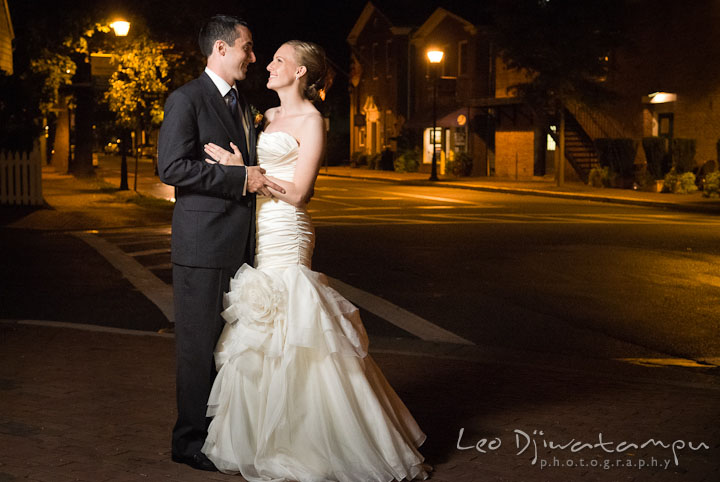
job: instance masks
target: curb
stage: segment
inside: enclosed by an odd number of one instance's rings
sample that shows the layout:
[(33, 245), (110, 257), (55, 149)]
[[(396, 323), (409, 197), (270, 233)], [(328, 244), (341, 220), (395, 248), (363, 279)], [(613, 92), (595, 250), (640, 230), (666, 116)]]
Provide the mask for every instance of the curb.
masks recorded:
[(506, 194), (527, 195), (599, 202), (661, 208), (678, 211), (708, 214), (720, 214), (720, 205), (714, 206), (699, 206), (668, 202), (589, 194), (558, 192), (542, 190), (493, 186), (478, 186), (466, 184), (458, 184), (450, 182), (432, 182), (424, 180), (410, 180), (392, 179), (368, 176), (357, 176), (319, 172), (319, 175), (329, 177), (374, 181), (397, 184), (462, 189), (486, 192), (494, 192)]

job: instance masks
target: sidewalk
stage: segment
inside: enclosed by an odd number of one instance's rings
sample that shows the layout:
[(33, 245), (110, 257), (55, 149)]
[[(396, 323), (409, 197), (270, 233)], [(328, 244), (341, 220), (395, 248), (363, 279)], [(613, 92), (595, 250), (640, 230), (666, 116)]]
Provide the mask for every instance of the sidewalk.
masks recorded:
[[(4, 272), (3, 291), (25, 293), (26, 303), (46, 304), (47, 297), (106, 283), (72, 306), (72, 320), (61, 314), (69, 309), (58, 302), (49, 309), (1, 316), (0, 325), (0, 481), (158, 481), (243, 480), (236, 477), (201, 472), (170, 462), (169, 435), (174, 419), (174, 357), (172, 336), (102, 327), (92, 319), (111, 317), (112, 310), (125, 317), (159, 316), (128, 282), (124, 282), (112, 266), (73, 245), (60, 249), (65, 231), (151, 224), (168, 224), (172, 204), (128, 193), (121, 193), (97, 180), (81, 180), (44, 170), (44, 196), (51, 208), (32, 210), (5, 210), (2, 225), (12, 227), (12, 234), (0, 227)], [(630, 365), (616, 361), (557, 357), (535, 353), (510, 353), (482, 346), (465, 347), (401, 339), (372, 338), (370, 352), (429, 437), (422, 451), (434, 469), (433, 482), (664, 481), (718, 482), (720, 474), (720, 383), (710, 368), (655, 368)], [(422, 174), (405, 175), (331, 167), (325, 175), (361, 177), (396, 182), (426, 183)], [(499, 181), (488, 188), (534, 189), (533, 194), (553, 193), (548, 181), (503, 184)], [(463, 180), (471, 188), (483, 188), (489, 181)], [(574, 186), (566, 187), (572, 195), (587, 195)], [(692, 195), (678, 202), (703, 203)], [(572, 441), (589, 444), (571, 451)], [(90, 325), (62, 324), (57, 321), (80, 321)], [(27, 321), (35, 314), (50, 322)], [(91, 269), (93, 280), (81, 284)], [(77, 250), (76, 257), (67, 261), (64, 257)], [(460, 181), (446, 182), (460, 188)], [(3, 295), (3, 303), (14, 302)]]
[[(609, 368), (576, 370), (526, 363), (507, 363), (487, 357), (467, 360), (448, 354), (444, 356), (415, 355), (374, 349), (372, 355), (429, 437), (421, 452), (434, 467), (433, 482), (544, 481), (717, 481), (720, 468), (720, 390), (702, 383), (654, 381), (642, 378), (640, 366), (631, 376), (618, 376)], [(160, 335), (138, 335), (47, 326), (41, 324), (0, 322), (0, 448), (0, 481), (160, 481), (243, 480), (237, 477), (199, 472), (170, 461), (169, 436), (174, 419), (174, 358), (172, 338)], [(589, 444), (575, 453), (566, 446), (574, 440)], [(392, 350), (391, 343), (371, 343)], [(638, 449), (650, 439), (659, 442)], [(555, 444), (555, 448), (546, 448), (544, 442)]]

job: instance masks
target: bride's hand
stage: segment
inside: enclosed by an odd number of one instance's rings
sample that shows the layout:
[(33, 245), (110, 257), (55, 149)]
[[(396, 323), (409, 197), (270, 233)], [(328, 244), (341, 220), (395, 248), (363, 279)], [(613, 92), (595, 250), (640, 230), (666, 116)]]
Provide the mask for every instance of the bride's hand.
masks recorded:
[(213, 159), (206, 159), (206, 162), (213, 164), (217, 163), (225, 165), (238, 166), (244, 166), (242, 155), (238, 148), (234, 143), (230, 142), (230, 146), (233, 151), (232, 153), (217, 145), (212, 143), (205, 144), (204, 151)]

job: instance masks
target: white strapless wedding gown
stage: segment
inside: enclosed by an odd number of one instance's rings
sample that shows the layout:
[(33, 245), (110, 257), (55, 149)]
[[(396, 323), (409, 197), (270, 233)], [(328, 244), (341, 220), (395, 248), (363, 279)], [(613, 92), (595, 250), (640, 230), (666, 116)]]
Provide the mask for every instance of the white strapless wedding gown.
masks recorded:
[[(315, 232), (308, 211), (272, 198), (258, 197), (256, 214), (257, 230), (256, 268), (243, 265), (231, 281), (230, 290), (225, 296), (223, 316), (227, 322), (216, 348), (215, 357), (218, 373), (208, 403), (208, 415), (213, 417), (203, 451), (222, 472), (242, 474), (247, 481), (301, 481), (383, 482), (428, 478), (422, 464), (423, 458), (417, 449), (426, 437), (368, 353), (368, 339), (356, 308), (328, 285), (325, 275), (310, 270)], [(283, 132), (261, 133), (257, 146), (259, 162), (269, 176), (292, 181), (298, 154), (298, 144), (292, 136)]]

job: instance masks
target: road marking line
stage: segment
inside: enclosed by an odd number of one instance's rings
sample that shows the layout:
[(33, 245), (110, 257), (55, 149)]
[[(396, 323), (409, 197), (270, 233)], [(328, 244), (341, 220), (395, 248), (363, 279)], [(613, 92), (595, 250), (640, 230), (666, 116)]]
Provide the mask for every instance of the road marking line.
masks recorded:
[[(698, 361), (690, 359), (678, 358), (616, 358), (615, 360), (621, 361), (637, 365), (648, 367), (666, 367), (670, 366), (692, 368), (711, 368), (717, 366), (720, 359), (707, 358), (698, 363)], [(712, 363), (708, 360), (713, 360), (717, 363)]]
[[(366, 292), (333, 278), (328, 277), (330, 284), (339, 292), (349, 300), (358, 306), (380, 317), (406, 331), (424, 340), (469, 345), (473, 343), (409, 312), (381, 298)], [(95, 249), (126, 277), (129, 281), (159, 308), (172, 323), (174, 319), (173, 312), (172, 287), (166, 284), (145, 267), (134, 259), (131, 254), (124, 252), (118, 247), (98, 236), (87, 233), (76, 233), (75, 236), (81, 239)]]
[(83, 331), (108, 333), (138, 336), (147, 336), (167, 338), (173, 338), (175, 334), (169, 333), (161, 333), (154, 331), (148, 331), (133, 329), (126, 329), (88, 324), (56, 321), (40, 320), (8, 320), (0, 319), (0, 323), (30, 326), (36, 326), (56, 328), (63, 328), (74, 329)]
[(75, 233), (74, 235), (88, 244), (104, 257), (127, 278), (130, 283), (134, 286), (159, 308), (170, 322), (174, 322), (172, 288), (166, 284), (150, 271), (128, 254), (115, 245), (98, 236), (87, 233)]
[(440, 342), (467, 345), (474, 345), (474, 343), (428, 321), (384, 299), (354, 287), (334, 278), (328, 277), (329, 284), (343, 296), (356, 305), (376, 315), (398, 327), (426, 341)]
[(475, 202), (455, 199), (443, 197), (431, 196), (415, 194), (404, 193), (398, 192), (393, 192), (394, 195), (412, 198), (445, 202), (474, 205), (479, 205)]
[(343, 206), (355, 207), (357, 205), (348, 203), (333, 200), (329, 199), (328, 200), (326, 196), (315, 196), (311, 201), (330, 203), (337, 204)]

